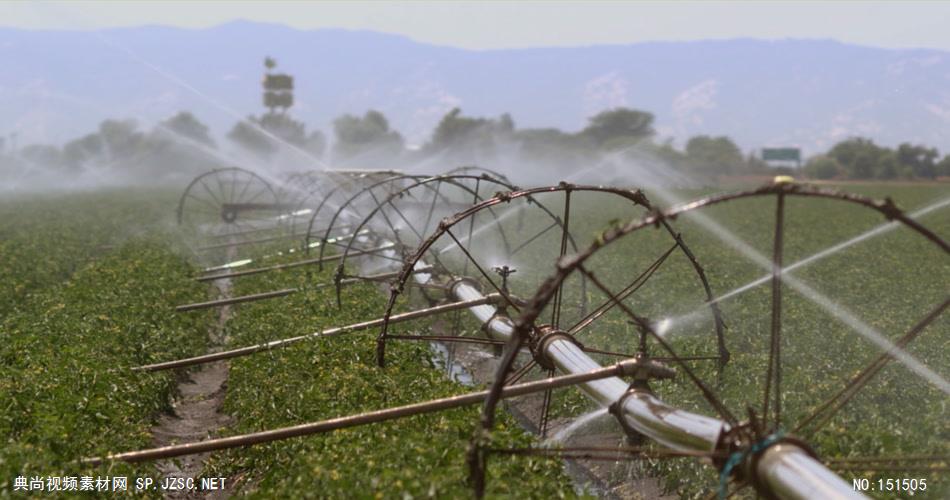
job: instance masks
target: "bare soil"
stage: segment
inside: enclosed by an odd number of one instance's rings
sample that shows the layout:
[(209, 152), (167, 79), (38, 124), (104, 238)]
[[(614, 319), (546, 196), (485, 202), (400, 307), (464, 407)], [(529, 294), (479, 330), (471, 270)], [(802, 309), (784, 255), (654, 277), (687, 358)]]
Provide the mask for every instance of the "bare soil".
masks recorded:
[[(208, 439), (233, 422), (232, 417), (223, 413), (222, 408), (226, 391), (229, 369), (227, 360), (201, 365), (198, 369), (185, 373), (178, 385), (171, 412), (161, 415), (156, 426), (152, 428), (153, 446), (164, 446)], [(205, 462), (210, 454), (205, 453), (157, 462), (156, 467), (160, 475), (159, 481), (170, 477), (193, 478), (197, 486)], [(237, 482), (230, 477), (225, 483), (225, 489), (204, 492), (192, 490), (173, 490), (164, 492), (165, 498), (182, 499), (221, 499), (230, 497)], [(225, 325), (231, 314), (230, 307), (220, 307), (217, 319), (209, 330), (209, 352), (219, 351), (225, 343)], [(212, 294), (222, 297), (230, 295), (230, 283), (227, 279), (218, 281), (212, 289)]]

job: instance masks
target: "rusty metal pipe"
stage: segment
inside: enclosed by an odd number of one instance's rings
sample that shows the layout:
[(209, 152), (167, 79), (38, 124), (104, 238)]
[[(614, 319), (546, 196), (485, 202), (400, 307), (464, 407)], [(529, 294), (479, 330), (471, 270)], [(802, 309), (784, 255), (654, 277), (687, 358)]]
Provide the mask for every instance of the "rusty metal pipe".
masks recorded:
[(298, 292), (299, 288), (284, 289), (221, 299), (181, 305), (175, 307), (175, 312), (184, 312), (222, 306), (286, 296)]
[[(381, 318), (350, 325), (332, 328), (313, 333), (230, 350), (177, 360), (134, 367), (131, 371), (157, 371), (185, 367), (272, 350), (310, 339), (335, 336), (355, 331), (381, 326), (384, 320)], [(490, 294), (473, 300), (450, 303), (391, 316), (389, 323), (403, 322), (438, 314), (496, 302), (502, 298), (499, 294)]]
[(252, 245), (256, 244), (297, 238), (304, 235), (306, 233), (297, 233), (295, 234), (286, 234), (269, 237), (260, 238), (245, 240), (241, 240), (231, 243), (224, 243), (202, 246), (194, 249), (201, 252), (224, 249), (243, 246)]
[[(94, 466), (109, 461), (137, 462), (168, 458), (250, 445), (301, 436), (328, 432), (339, 429), (374, 423), (481, 403), (488, 394), (487, 390), (413, 404), (289, 427), (254, 433), (131, 452), (112, 454), (105, 457), (86, 458), (81, 460), (81, 464)], [(503, 390), (502, 397), (514, 397), (584, 383), (603, 378), (633, 374), (637, 368), (637, 361), (632, 359), (585, 373), (565, 375), (509, 386)]]
[[(223, 306), (232, 304), (256, 301), (285, 296), (301, 291), (301, 287), (284, 289), (228, 298), (181, 305), (175, 307), (176, 312), (183, 312)], [(399, 272), (390, 272), (364, 276), (345, 278), (340, 281), (339, 285), (348, 285), (370, 281), (382, 281), (399, 275)], [(320, 283), (309, 288), (315, 289), (324, 288), (333, 285), (333, 283)], [(428, 268), (419, 269), (412, 271), (417, 273), (428, 272), (432, 269)]]
[[(212, 273), (244, 266), (254, 262), (256, 260), (271, 258), (275, 256), (284, 255), (279, 251), (277, 254), (272, 254), (260, 256), (255, 259), (243, 259), (229, 262), (219, 265), (204, 268), (201, 272), (205, 275)], [(359, 234), (348, 234), (327, 240), (327, 243), (338, 243), (364, 234), (368, 234), (368, 230)], [(321, 246), (322, 242), (315, 242), (309, 245), (312, 249)], [(294, 248), (288, 249), (285, 252), (292, 253), (298, 250)]]
[[(288, 263), (256, 268), (228, 273), (211, 275), (196, 277), (195, 280), (201, 282), (211, 281), (221, 279), (232, 278), (297, 267), (321, 263), (341, 259), (344, 254), (337, 254), (319, 258), (307, 259)], [(348, 257), (358, 256), (377, 252), (394, 248), (395, 244), (387, 244), (373, 248), (361, 250), (349, 254)]]

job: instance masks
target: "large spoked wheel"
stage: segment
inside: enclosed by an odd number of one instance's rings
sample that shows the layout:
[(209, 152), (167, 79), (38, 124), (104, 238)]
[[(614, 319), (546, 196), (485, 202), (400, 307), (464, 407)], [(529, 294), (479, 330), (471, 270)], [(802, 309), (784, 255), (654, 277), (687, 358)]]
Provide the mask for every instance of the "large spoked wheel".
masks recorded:
[[(568, 253), (575, 253), (591, 241), (593, 224), (603, 225), (614, 216), (627, 216), (651, 210), (648, 200), (638, 191), (563, 184), (559, 186), (501, 193), (440, 222), (439, 226), (409, 258), (393, 286), (385, 318), (393, 317), (398, 311), (410, 308), (411, 298), (402, 293), (419, 284), (444, 286), (449, 301), (463, 300), (469, 292), (459, 286), (467, 286), (495, 298), (492, 303), (504, 314), (517, 317), (525, 306), (525, 299), (545, 284), (546, 268)], [(637, 350), (638, 342), (636, 335), (606, 338), (587, 333), (594, 321), (617, 322), (617, 312), (601, 303), (594, 309), (591, 304), (596, 295), (590, 291), (586, 277), (578, 275), (559, 285), (556, 299), (543, 311), (547, 332), (565, 332), (583, 338), (584, 350), (608, 363)], [(669, 225), (661, 224), (663, 238), (628, 250), (637, 254), (642, 270), (624, 287), (624, 299), (634, 300), (651, 290), (647, 283), (668, 280), (654, 277), (657, 273), (689, 277), (693, 297), (701, 302), (712, 298), (702, 269), (679, 235)], [(501, 319), (480, 318), (487, 324), (478, 323), (461, 313), (444, 332), (428, 332), (429, 336), (391, 332), (387, 321), (379, 337), (377, 356), (380, 363), (384, 363), (386, 341), (406, 339), (432, 340), (444, 343), (450, 362), (455, 359), (457, 345), (498, 344), (505, 340), (484, 327)], [(551, 414), (552, 394), (549, 390), (540, 397), (529, 396), (516, 400), (510, 407), (535, 423), (540, 433), (565, 425), (566, 415)], [(712, 321), (714, 337), (705, 336), (702, 348), (693, 360), (722, 365), (729, 358), (722, 339), (723, 326), (717, 307), (711, 305), (706, 308)], [(555, 367), (531, 356), (531, 351), (523, 351), (513, 362), (517, 367), (507, 376), (509, 384), (550, 375)], [(465, 347), (459, 353), (470, 371), (481, 372), (480, 379), (489, 380), (489, 352), (481, 352)], [(595, 223), (590, 218), (591, 214), (602, 219)], [(490, 331), (488, 336), (478, 330)]]
[(201, 252), (219, 250), (228, 246), (249, 244), (255, 240), (279, 235), (283, 228), (280, 217), (282, 209), (277, 193), (265, 179), (254, 173), (244, 169), (234, 167), (213, 170), (197, 177), (186, 188), (180, 199), (177, 211), (177, 221), (180, 227), (196, 239), (195, 250)]
[(319, 248), (319, 257), (324, 258), (327, 254), (327, 248), (331, 246), (335, 249), (343, 248), (346, 240), (355, 236), (352, 232), (352, 227), (365, 217), (369, 205), (377, 203), (381, 197), (385, 197), (422, 176), (397, 174), (388, 176), (361, 177), (353, 179), (345, 178), (338, 180), (340, 189), (336, 197), (344, 199), (340, 202), (332, 203), (332, 207), (322, 203), (311, 215), (307, 228), (304, 245), (305, 251), (309, 254), (313, 248)]
[[(380, 262), (368, 269), (364, 266), (358, 270), (358, 274), (370, 274), (380, 268), (399, 268), (411, 251), (419, 246), (443, 219), (482, 201), (501, 190), (515, 189), (512, 185), (486, 175), (445, 175), (420, 179), (379, 199), (374, 198), (366, 215), (352, 231), (358, 236), (366, 233), (375, 235), (374, 242), (380, 246), (371, 253)], [(342, 251), (336, 274), (338, 303), (344, 284), (360, 279), (360, 275), (347, 274), (346, 267), (352, 256), (366, 255), (365, 238), (357, 237), (341, 242)], [(439, 286), (429, 287), (421, 283), (411, 283), (411, 287), (419, 290), (426, 298), (430, 306), (438, 300), (428, 291)], [(510, 249), (503, 231), (500, 242), (505, 249)], [(392, 278), (392, 273), (385, 273), (385, 277)], [(437, 256), (432, 260), (439, 261)]]
[(328, 198), (332, 197), (338, 186), (334, 181), (333, 174), (325, 171), (310, 171), (291, 175), (288, 179), (289, 186), (283, 189), (288, 193), (285, 199), (292, 201), (293, 209), (287, 215), (289, 234), (302, 240), (306, 239), (305, 229), (308, 221), (319, 207), (324, 205)]
[[(947, 272), (948, 243), (904, 214), (890, 202), (779, 182), (756, 190), (707, 198), (604, 231), (588, 249), (558, 261), (557, 270), (519, 310), (485, 403), (468, 462), (478, 492), (484, 491), (486, 459), (493, 454), (553, 455), (586, 460), (651, 461), (654, 474), (680, 474), (695, 461), (671, 470), (664, 459), (705, 457), (717, 467), (706, 488), (727, 497), (751, 484), (763, 495), (775, 495), (765, 470), (777, 462), (759, 463), (766, 450), (783, 443), (801, 450), (814, 450), (830, 469), (845, 472), (910, 470), (931, 476), (946, 468), (946, 443), (931, 438), (945, 431), (945, 413), (935, 401), (947, 402), (947, 382), (924, 361), (945, 359), (946, 338), (935, 327), (950, 304), (946, 289), (919, 288), (919, 282)], [(632, 385), (616, 377), (582, 385), (584, 394), (614, 415), (629, 439), (623, 442), (557, 440), (555, 448), (494, 449), (490, 435), (505, 387), (520, 376), (519, 355), (527, 349), (536, 361), (554, 366), (562, 373), (581, 373), (596, 365), (577, 327), (552, 324), (548, 314), (567, 292), (565, 286), (578, 277), (587, 278), (595, 298), (593, 311), (608, 310), (617, 316), (599, 315), (584, 328), (604, 339), (630, 338), (637, 346), (625, 356), (640, 365)], [(661, 292), (637, 302), (627, 294), (641, 274), (629, 242), (650, 237), (653, 229), (675, 219), (703, 226), (724, 243), (722, 261), (746, 257), (768, 274), (717, 298), (713, 303), (741, 296), (743, 301), (731, 306), (731, 369), (718, 385), (708, 369), (694, 363), (698, 343), (690, 330), (695, 314), (670, 315)], [(862, 214), (874, 209), (904, 233), (890, 244), (906, 244), (933, 257), (918, 277), (886, 282), (888, 294), (899, 280), (916, 313), (898, 321), (884, 311), (879, 321), (891, 320), (901, 330), (883, 334), (788, 271), (832, 255), (825, 250), (790, 264), (787, 255), (818, 239), (806, 230), (826, 226), (847, 209)], [(735, 205), (745, 225), (755, 225), (753, 214), (761, 214), (772, 229), (771, 239), (746, 244), (710, 216)], [(820, 221), (796, 215), (793, 209), (810, 202), (831, 205)], [(844, 262), (831, 260), (826, 287), (851, 279), (839, 269)], [(770, 284), (769, 294), (745, 293), (760, 284)], [(910, 351), (926, 332), (932, 335), (920, 349)], [(584, 435), (587, 415), (572, 430)], [(879, 284), (860, 277), (855, 283), (867, 287)], [(670, 381), (671, 367), (682, 380)], [(877, 308), (864, 306), (861, 312), (873, 313)], [(899, 363), (909, 371), (889, 369)], [(900, 300), (892, 307), (907, 308)], [(912, 399), (903, 395), (913, 389)]]

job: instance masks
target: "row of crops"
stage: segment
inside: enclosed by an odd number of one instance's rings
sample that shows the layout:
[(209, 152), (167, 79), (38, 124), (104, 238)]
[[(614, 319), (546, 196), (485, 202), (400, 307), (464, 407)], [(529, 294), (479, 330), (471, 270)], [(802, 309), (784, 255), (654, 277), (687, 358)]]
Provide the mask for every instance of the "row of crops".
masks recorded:
[[(85, 194), (36, 200), (11, 200), (0, 208), (7, 216), (2, 253), (5, 284), (13, 284), (5, 293), (5, 307), (0, 319), (0, 434), (0, 493), (11, 493), (15, 477), (78, 477), (98, 474), (77, 465), (77, 458), (89, 453), (146, 446), (151, 443), (150, 429), (157, 415), (166, 410), (177, 380), (173, 374), (159, 375), (132, 374), (122, 368), (169, 355), (183, 355), (204, 349), (209, 315), (176, 316), (167, 313), (174, 303), (205, 297), (205, 287), (187, 282), (194, 269), (168, 246), (168, 240), (152, 221), (163, 219), (158, 209), (165, 198), (154, 194), (144, 202), (141, 197), (117, 193)], [(108, 475), (151, 476), (150, 465), (113, 467)]]
[[(175, 373), (129, 372), (129, 367), (206, 352), (213, 315), (209, 310), (175, 315), (173, 306), (207, 299), (208, 286), (191, 280), (198, 269), (185, 258), (170, 229), (169, 192), (98, 192), (12, 200), (0, 204), (4, 223), (0, 252), (4, 282), (4, 310), (0, 318), (0, 422), (0, 497), (14, 493), (14, 478), (103, 476), (156, 477), (154, 464), (114, 464), (105, 469), (78, 466), (78, 458), (152, 446), (155, 421), (169, 409), (179, 378)], [(263, 497), (345, 497), (357, 490), (367, 495), (460, 496), (466, 494), (465, 452), (477, 408), (415, 418), (411, 425), (389, 424), (373, 430), (365, 428), (216, 455), (203, 474), (240, 479), (242, 492)], [(262, 359), (244, 358), (232, 363), (224, 412), (241, 417), (221, 435), (250, 431), (461, 392), (467, 389), (445, 377), (425, 344), (400, 344), (393, 349), (394, 369), (379, 369), (373, 361), (371, 332), (277, 351)], [(337, 309), (331, 289), (311, 290), (282, 302), (265, 302), (244, 307), (226, 324), (230, 344), (240, 345), (357, 321), (376, 315), (385, 300), (378, 290), (367, 284), (348, 296), (346, 308)], [(547, 459), (514, 459), (494, 465), (521, 479), (495, 484), (494, 494), (524, 497), (560, 497), (573, 491), (558, 461)], [(288, 273), (258, 276), (235, 283), (234, 294), (329, 277), (329, 271), (319, 276)], [(509, 419), (497, 437), (510, 445), (526, 445), (533, 439)]]

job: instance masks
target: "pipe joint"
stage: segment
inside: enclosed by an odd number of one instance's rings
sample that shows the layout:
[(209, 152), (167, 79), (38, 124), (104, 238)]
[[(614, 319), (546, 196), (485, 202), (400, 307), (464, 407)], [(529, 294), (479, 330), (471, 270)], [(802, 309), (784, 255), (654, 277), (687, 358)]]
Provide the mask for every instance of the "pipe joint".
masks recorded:
[(446, 285), (447, 290), (449, 290), (453, 296), (458, 296), (458, 287), (463, 286), (467, 286), (476, 290), (480, 293), (482, 292), (480, 284), (475, 280), (469, 277), (463, 276), (451, 278)]
[(583, 345), (570, 334), (564, 331), (557, 329), (550, 325), (542, 325), (535, 330), (529, 341), (529, 348), (535, 360), (539, 366), (548, 370), (554, 370), (556, 367), (553, 361), (548, 354), (548, 348), (552, 342), (560, 340), (570, 342), (583, 350)]
[(617, 420), (627, 437), (628, 443), (637, 447), (645, 443), (646, 437), (631, 426), (625, 417), (623, 409), (626, 401), (629, 397), (643, 393), (653, 395), (653, 392), (648, 383), (650, 379), (673, 379), (676, 373), (668, 367), (650, 358), (641, 352), (634, 357), (625, 361), (618, 365), (623, 376), (630, 376), (634, 378), (627, 390), (620, 398), (609, 406), (608, 410)]
[[(645, 436), (632, 427), (625, 417), (623, 409), (624, 404), (627, 398), (641, 392), (653, 394), (648, 388), (639, 388), (632, 386), (615, 402), (608, 406), (608, 412), (615, 417), (626, 436), (628, 444), (636, 446), (644, 444), (645, 440)], [(630, 371), (635, 371), (637, 367), (633, 367)], [(624, 367), (622, 371), (628, 370)]]
[(725, 484), (732, 475), (738, 482), (749, 482), (760, 495), (768, 499), (777, 498), (772, 487), (768, 486), (760, 471), (760, 464), (767, 455), (773, 460), (775, 456), (791, 453), (803, 453), (816, 461), (821, 461), (810, 445), (795, 436), (785, 434), (780, 430), (764, 436), (754, 431), (759, 427), (748, 422), (730, 429), (724, 429), (715, 446), (716, 453), (712, 461), (720, 472), (720, 484)]

